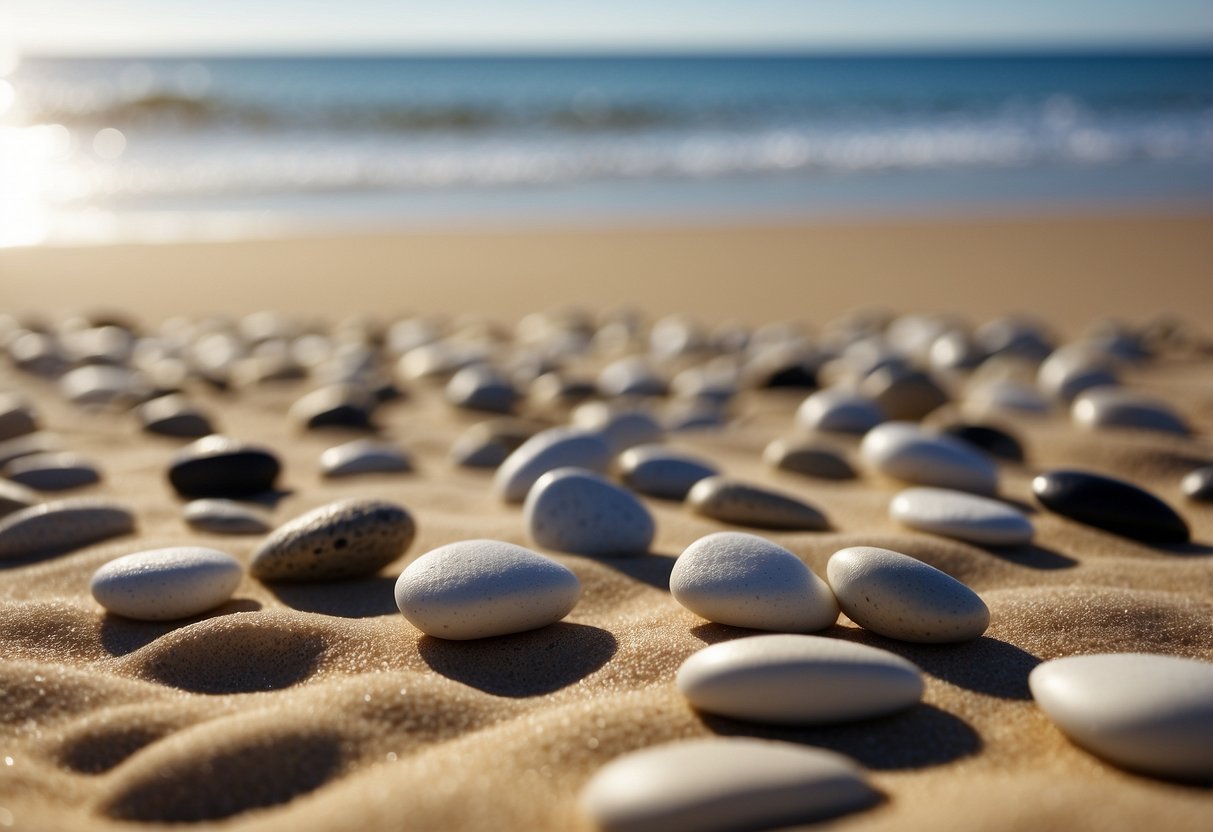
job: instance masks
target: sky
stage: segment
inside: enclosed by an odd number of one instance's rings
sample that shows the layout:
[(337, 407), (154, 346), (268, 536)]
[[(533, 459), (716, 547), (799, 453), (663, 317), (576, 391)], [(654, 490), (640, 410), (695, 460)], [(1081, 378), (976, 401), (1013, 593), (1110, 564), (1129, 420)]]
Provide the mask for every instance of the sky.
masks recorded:
[(0, 3), (0, 46), (19, 53), (126, 54), (238, 52), (619, 51), (790, 50), (1047, 48), (1054, 46), (1213, 47), (1213, 0), (783, 0), (433, 0), (8, 0)]

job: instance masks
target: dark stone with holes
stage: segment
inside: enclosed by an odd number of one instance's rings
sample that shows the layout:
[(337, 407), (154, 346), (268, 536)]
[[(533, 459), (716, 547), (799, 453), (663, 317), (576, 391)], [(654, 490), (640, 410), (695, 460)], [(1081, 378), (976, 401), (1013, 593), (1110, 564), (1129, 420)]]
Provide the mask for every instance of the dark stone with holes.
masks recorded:
[(1032, 485), (1037, 500), (1048, 509), (1075, 521), (1143, 542), (1171, 544), (1189, 543), (1190, 533), (1187, 524), (1171, 507), (1143, 489), (1129, 483), (1109, 477), (1079, 471), (1057, 470), (1037, 476)]
[(962, 440), (990, 455), (1016, 462), (1024, 462), (1025, 456), (1023, 447), (1019, 440), (1004, 430), (989, 425), (960, 423), (945, 428), (945, 433)]
[(267, 449), (218, 435), (212, 435), (199, 440), (185, 447), (173, 460), (168, 471), (168, 478), (174, 489), (183, 497), (231, 497), (252, 495), (273, 490), (282, 465), (276, 455)]

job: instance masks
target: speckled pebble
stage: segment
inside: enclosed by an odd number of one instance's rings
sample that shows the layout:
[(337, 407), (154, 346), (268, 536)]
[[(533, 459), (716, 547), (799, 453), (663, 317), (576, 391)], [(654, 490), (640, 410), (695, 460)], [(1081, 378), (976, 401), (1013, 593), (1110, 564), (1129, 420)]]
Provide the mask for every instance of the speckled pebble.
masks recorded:
[(544, 474), (530, 490), (524, 504), (523, 514), (530, 538), (539, 546), (564, 552), (593, 556), (625, 556), (643, 554), (648, 551), (656, 530), (654, 520), (646, 507), (632, 494), (596, 473), (578, 468), (559, 468)]
[(191, 527), (200, 531), (217, 534), (263, 534), (269, 531), (271, 526), (268, 512), (259, 507), (235, 501), (218, 498), (204, 498), (187, 502), (183, 508), (183, 518)]
[(183, 546), (132, 553), (108, 562), (96, 570), (89, 585), (93, 596), (108, 612), (133, 619), (156, 621), (185, 618), (205, 612), (221, 605), (229, 599), (239, 583), (243, 571), (239, 562), (228, 553), (203, 547)]
[(558, 427), (539, 432), (520, 446), (497, 468), (494, 479), (494, 488), (500, 498), (511, 503), (522, 503), (533, 484), (544, 474), (559, 467), (577, 467), (600, 472), (606, 471), (612, 459), (612, 450), (599, 434), (576, 428)]
[(723, 475), (718, 475), (698, 481), (687, 494), (686, 504), (694, 513), (727, 523), (776, 530), (820, 531), (829, 529), (829, 522), (820, 511), (797, 498), (775, 491), (735, 480)]
[(78, 454), (67, 452), (54, 452), (20, 457), (4, 466), (3, 473), (5, 477), (23, 486), (43, 492), (68, 490), (94, 484), (101, 480), (101, 473), (96, 465)]
[(872, 429), (864, 438), (859, 451), (864, 463), (874, 471), (894, 479), (916, 484), (987, 494), (996, 493), (998, 484), (998, 470), (989, 459), (970, 445), (947, 435), (934, 434), (910, 422), (889, 422)]
[(224, 436), (212, 435), (198, 440), (182, 449), (171, 461), (168, 471), (169, 481), (176, 491), (183, 497), (226, 497), (250, 495), (272, 490), (282, 466), (276, 454), (267, 449)]
[(1030, 519), (1013, 506), (988, 498), (954, 490), (923, 487), (917, 487), (904, 490), (895, 496), (890, 505), (891, 518), (911, 528), (974, 543), (999, 546), (1026, 545), (1033, 538), (1034, 528)]
[(857, 476), (849, 462), (838, 452), (811, 440), (780, 438), (773, 439), (764, 449), (763, 460), (770, 467), (814, 478), (837, 481), (853, 479)]
[(24, 486), (9, 480), (0, 479), (0, 518), (37, 504), (41, 498), (36, 492)]
[(133, 513), (125, 506), (112, 500), (100, 498), (71, 498), (39, 504), (16, 512), (0, 520), (0, 559), (15, 559), (49, 553), (70, 551), (94, 543), (134, 531), (135, 521)]
[(628, 486), (640, 493), (655, 497), (681, 501), (695, 484), (701, 480), (719, 473), (718, 469), (709, 462), (694, 455), (662, 445), (641, 445), (629, 449), (619, 456), (618, 463), (621, 477)]
[(320, 456), (320, 466), (322, 474), (326, 477), (333, 478), (375, 473), (396, 473), (412, 471), (412, 464), (410, 458), (403, 450), (394, 444), (383, 440), (367, 439), (359, 439), (326, 449)]

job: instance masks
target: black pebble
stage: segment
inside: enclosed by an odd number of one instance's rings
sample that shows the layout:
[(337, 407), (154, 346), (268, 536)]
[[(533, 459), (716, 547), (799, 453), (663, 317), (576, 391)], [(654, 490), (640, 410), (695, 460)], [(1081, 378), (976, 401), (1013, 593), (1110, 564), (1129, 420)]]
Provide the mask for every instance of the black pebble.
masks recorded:
[(1180, 544), (1189, 542), (1190, 534), (1187, 524), (1170, 506), (1139, 487), (1117, 479), (1083, 472), (1058, 470), (1037, 476), (1033, 481), (1033, 492), (1040, 503), (1051, 511), (1082, 523), (1143, 542)]
[(229, 440), (221, 444), (203, 445), (216, 437), (208, 437), (182, 450), (169, 467), (168, 478), (174, 489), (183, 497), (231, 497), (252, 495), (272, 490), (281, 468), (280, 462), (275, 455), (264, 449)]
[(1025, 457), (1024, 450), (1019, 440), (1003, 430), (988, 425), (959, 423), (946, 428), (945, 433), (962, 440), (990, 455), (1021, 463)]

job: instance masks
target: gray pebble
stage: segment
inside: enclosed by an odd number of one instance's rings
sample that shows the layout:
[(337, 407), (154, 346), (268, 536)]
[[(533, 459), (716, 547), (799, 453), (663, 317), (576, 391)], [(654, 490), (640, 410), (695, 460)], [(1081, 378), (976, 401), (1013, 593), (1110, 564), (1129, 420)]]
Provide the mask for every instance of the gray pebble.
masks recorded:
[(62, 451), (64, 446), (58, 435), (42, 431), (16, 437), (0, 442), (0, 468), (6, 466), (14, 460), (30, 455), (56, 452)]
[(543, 425), (519, 419), (501, 417), (484, 421), (470, 427), (460, 435), (452, 445), (449, 454), (452, 462), (462, 467), (477, 468), (496, 468), (515, 450), (527, 440), (545, 427)]
[(412, 464), (410, 458), (404, 451), (392, 443), (381, 440), (367, 439), (358, 439), (329, 448), (322, 453), (320, 460), (321, 471), (325, 477), (331, 478), (373, 473), (395, 473), (412, 471)]
[(174, 394), (155, 398), (137, 407), (136, 415), (144, 432), (167, 436), (189, 438), (198, 438), (209, 435), (215, 432), (213, 424), (206, 414), (189, 402), (185, 397)]
[(618, 454), (629, 448), (639, 445), (660, 442), (664, 436), (664, 430), (659, 422), (649, 413), (640, 409), (617, 408), (606, 402), (596, 401), (580, 405), (573, 413), (573, 425), (598, 433), (609, 445), (613, 453)]
[(447, 401), (456, 406), (468, 409), (499, 413), (508, 413), (512, 410), (520, 395), (508, 377), (495, 367), (485, 364), (475, 364), (461, 369), (452, 376), (445, 388), (445, 394)]
[(10, 393), (0, 393), (0, 441), (8, 440), (35, 432), (38, 428), (38, 421), (35, 413), (31, 406), (18, 395)]
[(94, 484), (100, 481), (101, 475), (96, 465), (79, 455), (68, 452), (54, 452), (23, 456), (6, 464), (3, 469), (4, 476), (17, 483), (39, 491), (63, 491)]
[(815, 392), (806, 398), (799, 407), (796, 414), (797, 424), (806, 430), (855, 434), (863, 434), (885, 420), (885, 415), (879, 406), (869, 397), (860, 393), (840, 388), (831, 388)]
[(59, 384), (61, 394), (71, 402), (86, 407), (130, 407), (147, 398), (151, 392), (150, 387), (141, 373), (126, 367), (98, 365), (87, 365), (70, 371), (61, 377)]
[(818, 510), (794, 497), (761, 487), (740, 482), (722, 475), (701, 479), (688, 493), (686, 503), (693, 512), (724, 522), (767, 529), (812, 531), (829, 529), (828, 519)]
[(812, 440), (777, 438), (767, 445), (763, 454), (764, 463), (774, 468), (815, 478), (829, 480), (846, 480), (855, 478), (856, 474), (853, 468), (841, 454)]
[(919, 420), (949, 401), (949, 395), (928, 374), (915, 370), (909, 370), (888, 366), (874, 372), (861, 382), (861, 391), (871, 397), (890, 420)]
[(575, 428), (557, 427), (540, 432), (519, 446), (497, 469), (494, 479), (494, 488), (499, 497), (507, 502), (521, 503), (534, 483), (544, 474), (559, 467), (576, 467), (605, 472), (611, 461), (612, 455), (611, 448), (603, 438), (595, 433)]
[(1083, 392), (1076, 397), (1071, 408), (1071, 417), (1076, 424), (1088, 428), (1126, 428), (1184, 435), (1189, 433), (1188, 426), (1182, 417), (1165, 402), (1155, 398), (1116, 387), (1100, 387)]
[(0, 522), (0, 559), (17, 559), (30, 556), (72, 550), (113, 537), (133, 532), (135, 525), (134, 513), (118, 502), (100, 498), (70, 498), (32, 506), (9, 515)]
[(341, 427), (363, 429), (371, 427), (371, 415), (376, 403), (373, 396), (361, 386), (349, 384), (333, 384), (309, 392), (294, 403), (289, 410), (289, 417), (294, 423), (307, 430), (331, 427)]
[(268, 513), (259, 507), (245, 503), (219, 498), (204, 498), (188, 502), (183, 507), (183, 517), (190, 526), (200, 531), (218, 534), (263, 534), (269, 531), (271, 527)]
[(618, 462), (622, 479), (631, 488), (643, 494), (664, 499), (683, 500), (694, 485), (701, 480), (718, 474), (719, 470), (710, 463), (693, 455), (660, 445), (641, 445), (625, 451), (619, 458)]
[(38, 503), (40, 498), (32, 489), (6, 479), (0, 479), (0, 518), (29, 507)]
[(655, 533), (655, 523), (647, 508), (629, 492), (596, 473), (576, 468), (560, 468), (544, 474), (529, 491), (524, 506), (524, 518), (531, 537), (537, 545), (559, 551), (592, 556), (627, 556), (647, 553)]

